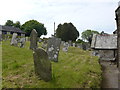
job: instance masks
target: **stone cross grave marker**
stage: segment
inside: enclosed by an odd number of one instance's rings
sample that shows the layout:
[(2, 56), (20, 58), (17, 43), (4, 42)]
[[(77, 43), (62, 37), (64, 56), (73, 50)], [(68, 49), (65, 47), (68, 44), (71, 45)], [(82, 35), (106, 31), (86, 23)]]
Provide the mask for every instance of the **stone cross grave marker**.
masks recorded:
[(30, 35), (30, 49), (34, 50), (38, 47), (37, 42), (37, 37), (38, 35), (36, 30), (34, 29), (33, 29)]
[(58, 58), (60, 47), (61, 40), (62, 39), (53, 37), (48, 40), (47, 52), (50, 60), (53, 60), (54, 62), (58, 62)]
[(48, 60), (48, 56), (47, 52), (46, 52), (42, 49), (39, 48), (35, 49), (33, 54), (34, 60), (34, 64), (36, 76), (37, 74), (39, 78), (45, 81), (50, 81), (52, 78), (52, 74), (51, 63), (49, 59)]
[(18, 42), (17, 41), (17, 33), (13, 33), (12, 40), (11, 41), (11, 45), (17, 46)]

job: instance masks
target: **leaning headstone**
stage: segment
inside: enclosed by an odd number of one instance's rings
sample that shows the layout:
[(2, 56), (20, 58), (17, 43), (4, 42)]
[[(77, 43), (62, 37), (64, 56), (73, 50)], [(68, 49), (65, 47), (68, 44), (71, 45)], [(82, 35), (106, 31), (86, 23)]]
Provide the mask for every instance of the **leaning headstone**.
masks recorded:
[(50, 81), (52, 79), (52, 75), (51, 64), (50, 59), (49, 61), (48, 56), (47, 52), (46, 52), (42, 49), (39, 48), (35, 49), (33, 54), (34, 60), (35, 73), (37, 74), (39, 78), (45, 81)]
[(18, 42), (17, 41), (17, 33), (13, 33), (12, 40), (11, 41), (11, 45), (17, 46)]
[(30, 49), (34, 50), (38, 47), (37, 44), (37, 37), (38, 35), (36, 30), (34, 29), (33, 29), (30, 35)]
[(58, 58), (60, 47), (61, 40), (62, 39), (53, 37), (49, 39), (48, 42), (47, 51), (49, 59), (55, 61), (53, 62), (58, 62)]

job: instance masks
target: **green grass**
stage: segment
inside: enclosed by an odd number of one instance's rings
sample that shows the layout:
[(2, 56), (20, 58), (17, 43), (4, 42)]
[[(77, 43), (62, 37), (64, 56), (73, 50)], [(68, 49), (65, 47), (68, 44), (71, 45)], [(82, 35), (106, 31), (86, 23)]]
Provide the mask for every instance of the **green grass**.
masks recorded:
[[(58, 63), (52, 62), (52, 80), (48, 82), (42, 81), (44, 80), (39, 80), (37, 76), (35, 75), (34, 70), (33, 55), (31, 50), (29, 50), (29, 42), (27, 42), (25, 48), (20, 48), (12, 46), (10, 46), (10, 42), (8, 41), (4, 41), (2, 45), (2, 81), (2, 87), (5, 88), (46, 88), (98, 88), (100, 87), (101, 79), (101, 72), (102, 74), (101, 68), (98, 62), (98, 57), (96, 57), (90, 56), (90, 52), (88, 51), (84, 51), (78, 48), (70, 47), (68, 52), (64, 52), (61, 50), (59, 54), (59, 61)], [(42, 44), (38, 45), (41, 46), (41, 45)]]

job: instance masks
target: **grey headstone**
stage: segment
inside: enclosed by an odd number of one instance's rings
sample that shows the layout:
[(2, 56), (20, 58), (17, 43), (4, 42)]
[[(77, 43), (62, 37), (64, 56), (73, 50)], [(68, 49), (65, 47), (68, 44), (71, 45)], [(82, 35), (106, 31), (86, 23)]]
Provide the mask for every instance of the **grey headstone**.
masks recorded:
[(30, 49), (34, 50), (38, 47), (37, 44), (37, 37), (38, 35), (36, 30), (34, 29), (33, 29), (30, 35)]
[(52, 75), (51, 64), (50, 60), (48, 60), (48, 56), (47, 52), (46, 52), (42, 49), (39, 48), (35, 49), (33, 54), (34, 60), (35, 73), (39, 76), (38, 77), (45, 81), (50, 81), (52, 79)]
[(11, 45), (17, 46), (18, 42), (17, 41), (17, 33), (13, 33), (12, 40), (11, 41)]
[(20, 48), (23, 48), (25, 44), (25, 40), (26, 42), (25, 38), (20, 38)]
[(73, 43), (73, 47), (75, 47), (75, 43)]
[(50, 60), (52, 60), (56, 62), (58, 62), (58, 56), (60, 48), (61, 39), (59, 38), (52, 37), (54, 38), (50, 38), (48, 41), (47, 52)]
[(65, 42), (63, 46), (62, 51), (67, 52), (69, 47), (69, 43), (67, 42)]

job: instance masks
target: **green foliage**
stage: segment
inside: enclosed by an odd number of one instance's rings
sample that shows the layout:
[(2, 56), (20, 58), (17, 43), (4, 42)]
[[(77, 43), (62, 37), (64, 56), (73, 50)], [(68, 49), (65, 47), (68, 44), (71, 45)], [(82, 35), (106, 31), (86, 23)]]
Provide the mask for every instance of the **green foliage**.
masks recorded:
[(72, 47), (69, 48), (67, 53), (61, 50), (59, 54), (59, 61), (58, 63), (52, 62), (52, 80), (48, 82), (42, 81), (44, 80), (39, 80), (37, 76), (35, 75), (34, 68), (33, 54), (32, 50), (29, 50), (29, 47), (30, 43), (28, 42), (26, 42), (25, 48), (20, 48), (12, 46), (10, 46), (10, 41), (4, 41), (2, 44), (2, 73), (2, 88), (100, 88), (101, 78), (101, 67), (98, 62), (98, 57), (90, 56), (90, 52), (88, 51), (84, 51), (78, 48)]
[(13, 26), (14, 24), (12, 20), (7, 20), (7, 23), (6, 21), (5, 26)]
[(17, 28), (20, 28), (21, 26), (20, 22), (18, 21), (15, 22), (15, 23), (11, 20), (7, 20), (7, 23), (6, 21), (5, 26), (13, 26)]
[(64, 41), (70, 41), (68, 40), (77, 41), (75, 40), (79, 37), (79, 33), (76, 28), (72, 23), (65, 23), (62, 25), (63, 24), (59, 24), (57, 29), (56, 32), (56, 37), (60, 38)]
[(83, 43), (85, 42), (81, 39), (79, 39), (75, 42), (78, 43)]
[(21, 27), (21, 25), (19, 21), (16, 21), (16, 23), (14, 23), (14, 27), (19, 28)]
[(93, 34), (99, 34), (99, 32), (97, 31), (91, 30), (87, 30), (82, 32), (82, 36), (81, 36), (83, 40), (86, 40), (91, 44)]
[(42, 35), (46, 35), (47, 34), (46, 27), (45, 29), (44, 24), (37, 22), (39, 21), (34, 20), (30, 20), (26, 22), (21, 26), (21, 29), (26, 32), (26, 36), (30, 36), (31, 31), (34, 29), (36, 29), (36, 30), (38, 33), (38, 37), (40, 37)]

